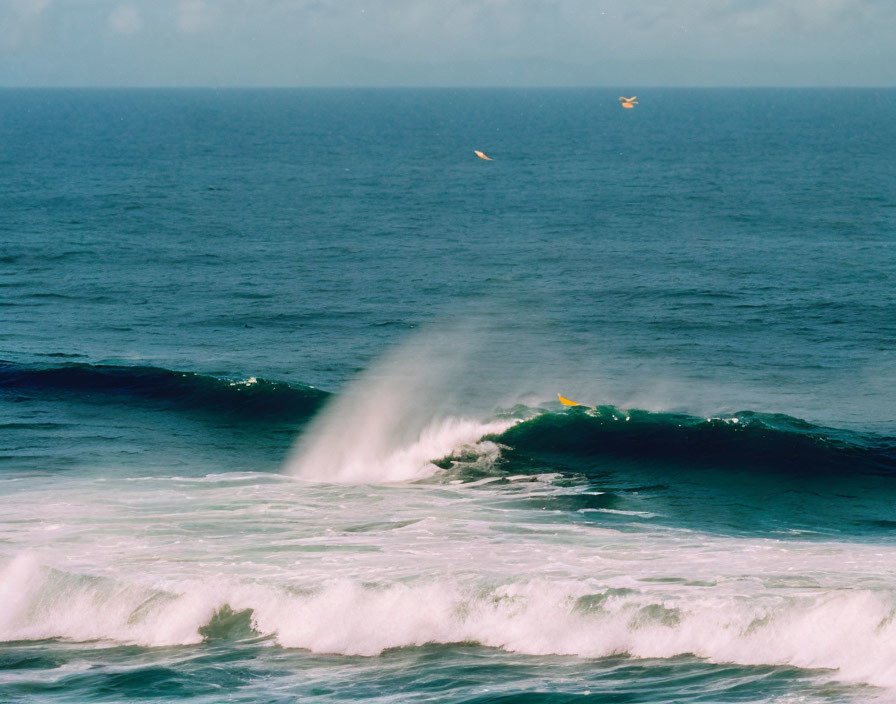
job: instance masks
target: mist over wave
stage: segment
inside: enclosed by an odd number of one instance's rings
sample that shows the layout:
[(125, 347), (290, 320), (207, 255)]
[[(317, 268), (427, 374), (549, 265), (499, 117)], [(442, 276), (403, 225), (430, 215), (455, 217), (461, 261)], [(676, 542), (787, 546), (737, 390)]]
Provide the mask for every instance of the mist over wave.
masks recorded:
[(387, 354), (330, 401), (305, 429), (286, 465), (286, 472), (304, 479), (340, 483), (370, 483), (403, 481), (426, 478), (440, 469), (432, 462), (465, 448), (474, 453), (494, 455), (497, 449), (493, 444), (480, 442), (484, 436), (500, 434), (516, 421), (507, 419), (480, 420), (490, 403), (481, 391), (471, 394), (481, 376), (471, 375), (473, 356), (482, 345), (480, 328), (468, 326), (432, 329), (410, 339)]

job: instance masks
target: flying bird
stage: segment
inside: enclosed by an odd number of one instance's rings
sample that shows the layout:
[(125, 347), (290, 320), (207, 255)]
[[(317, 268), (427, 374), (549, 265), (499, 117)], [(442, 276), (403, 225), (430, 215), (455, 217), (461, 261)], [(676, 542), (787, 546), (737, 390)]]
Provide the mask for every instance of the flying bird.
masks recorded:
[(486, 160), (493, 160), (481, 151), (477, 150), (474, 150), (474, 154), (481, 159)]
[(636, 100), (637, 96), (635, 96), (628, 98), (620, 96), (618, 101), (621, 101), (623, 108), (632, 108), (638, 103)]

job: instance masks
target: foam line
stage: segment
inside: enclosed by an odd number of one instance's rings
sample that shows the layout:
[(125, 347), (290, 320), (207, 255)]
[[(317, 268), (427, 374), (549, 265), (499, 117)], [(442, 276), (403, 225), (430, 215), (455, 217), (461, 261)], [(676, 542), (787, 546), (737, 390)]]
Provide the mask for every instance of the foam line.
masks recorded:
[(685, 600), (659, 590), (609, 588), (591, 580), (528, 580), (498, 585), (445, 577), (414, 583), (363, 584), (349, 579), (336, 580), (309, 591), (229, 581), (224, 583), (192, 582), (154, 590), (111, 579), (71, 574), (41, 567), (33, 557), (23, 554), (0, 569), (0, 641), (64, 638), (78, 641), (103, 640), (147, 646), (189, 645), (202, 641), (200, 631), (225, 604), (236, 611), (252, 609), (252, 628), (286, 647), (349, 655), (375, 656), (387, 649), (435, 643), (473, 642), (514, 652), (536, 655), (561, 654), (593, 658), (619, 654), (648, 658), (666, 658), (689, 653), (720, 663), (784, 665), (838, 670), (840, 678), (896, 689), (896, 601), (892, 592), (869, 589), (810, 591), (791, 595), (765, 594), (746, 599), (734, 592), (720, 594), (708, 588), (702, 595)]

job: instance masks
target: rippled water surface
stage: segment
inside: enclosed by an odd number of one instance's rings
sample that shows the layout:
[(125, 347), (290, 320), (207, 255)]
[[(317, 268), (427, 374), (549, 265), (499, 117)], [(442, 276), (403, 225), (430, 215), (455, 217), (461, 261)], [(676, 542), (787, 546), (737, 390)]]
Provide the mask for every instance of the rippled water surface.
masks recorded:
[(896, 687), (896, 355), (892, 273), (896, 264), (896, 93), (892, 90), (671, 90), (640, 91), (637, 110), (620, 110), (615, 92), (595, 90), (0, 91), (0, 700), (12, 702), (222, 702), (352, 701), (887, 702)]

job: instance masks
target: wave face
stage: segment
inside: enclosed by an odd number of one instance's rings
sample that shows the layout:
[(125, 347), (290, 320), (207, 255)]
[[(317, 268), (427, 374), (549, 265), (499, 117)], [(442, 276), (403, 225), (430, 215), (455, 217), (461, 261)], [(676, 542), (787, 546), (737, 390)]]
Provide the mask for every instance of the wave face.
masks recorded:
[(577, 408), (561, 413), (542, 413), (509, 429), (496, 439), (511, 448), (516, 461), (524, 461), (526, 456), (564, 458), (568, 461), (587, 459), (660, 464), (673, 473), (677, 467), (710, 467), (716, 469), (781, 471), (811, 476), (831, 473), (896, 474), (896, 437), (821, 427), (790, 416), (743, 411), (727, 418), (700, 418), (680, 414), (625, 410), (607, 406), (591, 410)]
[(129, 403), (149, 402), (173, 409), (225, 415), (238, 415), (245, 419), (289, 419), (300, 420), (308, 417), (320, 407), (327, 394), (314, 388), (256, 378), (237, 380), (148, 366), (98, 365), (75, 363), (56, 365), (19, 364), (0, 360), (0, 393), (25, 397), (63, 397), (74, 400)]

